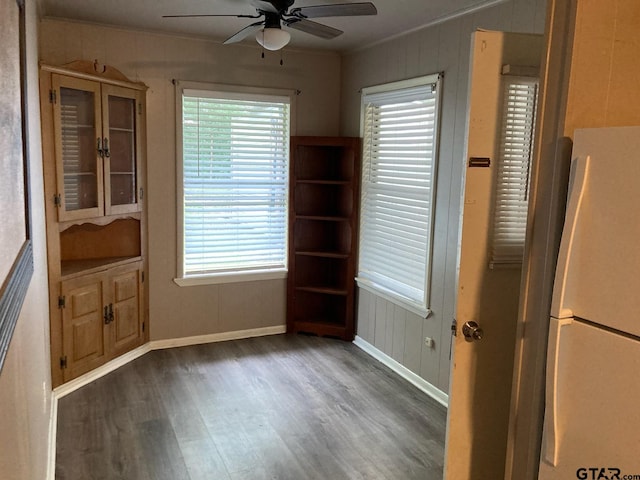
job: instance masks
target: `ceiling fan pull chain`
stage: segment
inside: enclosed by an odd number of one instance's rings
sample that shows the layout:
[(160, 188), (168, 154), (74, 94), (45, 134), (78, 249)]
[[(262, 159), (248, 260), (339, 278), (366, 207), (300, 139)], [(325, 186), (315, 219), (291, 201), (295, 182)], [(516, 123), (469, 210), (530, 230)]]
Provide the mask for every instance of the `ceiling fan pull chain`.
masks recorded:
[(280, 53), (280, 65), (283, 66), (283, 56), (282, 51), (283, 51), (281, 48)]

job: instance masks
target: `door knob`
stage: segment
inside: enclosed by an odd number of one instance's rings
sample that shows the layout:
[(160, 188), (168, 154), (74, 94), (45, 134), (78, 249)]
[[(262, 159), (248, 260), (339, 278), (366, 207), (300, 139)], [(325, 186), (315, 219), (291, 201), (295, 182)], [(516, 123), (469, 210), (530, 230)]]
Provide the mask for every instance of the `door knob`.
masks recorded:
[(478, 341), (482, 339), (483, 335), (483, 331), (475, 321), (468, 321), (464, 323), (462, 328), (462, 332), (465, 338), (469, 342)]

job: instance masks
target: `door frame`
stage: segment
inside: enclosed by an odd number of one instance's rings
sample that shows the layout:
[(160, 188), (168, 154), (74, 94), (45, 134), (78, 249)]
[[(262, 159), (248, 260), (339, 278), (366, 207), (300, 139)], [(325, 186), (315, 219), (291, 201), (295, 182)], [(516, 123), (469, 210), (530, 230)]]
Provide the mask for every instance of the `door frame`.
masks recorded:
[(548, 0), (540, 75), (540, 85), (536, 134), (532, 166), (531, 191), (525, 251), (521, 284), (518, 326), (516, 334), (516, 345), (505, 473), (505, 479), (532, 480), (537, 479), (544, 410), (544, 384), (551, 297), (558, 251), (563, 224), (572, 144), (563, 134), (568, 94), (572, 48), (575, 26), (577, 0)]

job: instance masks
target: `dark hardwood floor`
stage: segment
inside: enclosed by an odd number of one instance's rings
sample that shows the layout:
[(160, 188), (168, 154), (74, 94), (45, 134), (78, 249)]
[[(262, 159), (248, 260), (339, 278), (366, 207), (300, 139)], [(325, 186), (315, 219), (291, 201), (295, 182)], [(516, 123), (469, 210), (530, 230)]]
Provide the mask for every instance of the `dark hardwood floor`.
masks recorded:
[(279, 335), (266, 337), (154, 351), (59, 400), (56, 478), (62, 480), (126, 479), (131, 480), (216, 480), (309, 479), (328, 480), (351, 479), (442, 479), (446, 409), (348, 342), (300, 335)]

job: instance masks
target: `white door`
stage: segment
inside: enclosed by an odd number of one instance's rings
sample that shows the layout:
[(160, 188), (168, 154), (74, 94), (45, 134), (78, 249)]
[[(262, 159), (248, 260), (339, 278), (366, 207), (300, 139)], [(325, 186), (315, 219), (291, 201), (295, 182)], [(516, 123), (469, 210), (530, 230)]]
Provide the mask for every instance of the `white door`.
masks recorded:
[[(445, 467), (445, 480), (500, 480), (504, 478), (504, 472), (520, 283), (520, 267), (489, 268), (489, 241), (491, 233), (495, 172), (498, 154), (498, 136), (501, 120), (501, 73), (503, 65), (514, 67), (531, 67), (539, 64), (542, 36), (478, 31), (473, 36), (470, 81), (467, 158), (490, 158), (490, 166), (470, 166), (466, 168), (460, 245), (456, 316), (457, 328), (452, 359)], [(466, 340), (461, 331), (466, 322), (476, 322), (483, 331), (482, 339), (473, 341)]]

